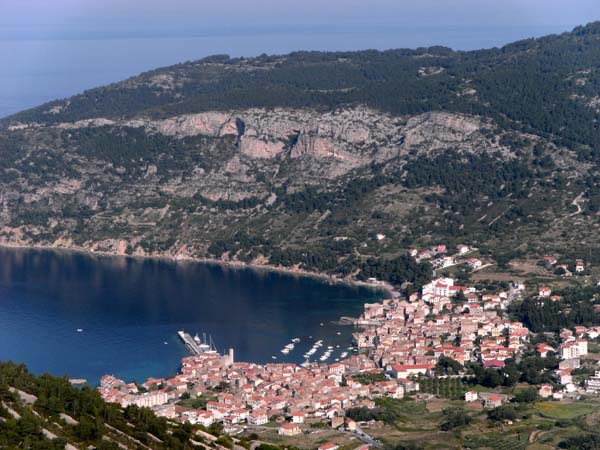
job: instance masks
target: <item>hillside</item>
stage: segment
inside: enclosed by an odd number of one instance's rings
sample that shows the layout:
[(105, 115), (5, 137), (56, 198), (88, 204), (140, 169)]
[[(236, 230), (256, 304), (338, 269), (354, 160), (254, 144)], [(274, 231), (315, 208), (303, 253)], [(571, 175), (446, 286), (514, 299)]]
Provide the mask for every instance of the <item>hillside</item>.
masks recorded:
[(403, 256), (407, 247), (436, 244), (473, 244), (503, 263), (520, 255), (540, 255), (551, 251), (574, 256), (594, 248), (600, 202), (597, 167), (600, 160), (600, 130), (597, 122), (600, 105), (600, 22), (564, 34), (522, 41), (497, 49), (459, 53), (443, 47), (402, 50), (331, 53), (307, 52), (242, 59), (216, 56), (148, 72), (127, 80), (17, 114), (0, 122), (0, 236), (3, 243), (76, 248), (122, 254), (222, 259), (300, 268), (339, 275), (374, 276), (394, 281), (420, 281), (428, 269)]
[(149, 409), (130, 406), (124, 409), (117, 405), (105, 403), (96, 391), (87, 387), (80, 389), (71, 386), (67, 379), (47, 375), (37, 376), (30, 374), (25, 366), (11, 363), (0, 362), (0, 449), (32, 449), (47, 450), (60, 449), (73, 450), (84, 448), (103, 450), (131, 449), (164, 450), (202, 449), (216, 446), (200, 432), (189, 425), (176, 424), (156, 416)]

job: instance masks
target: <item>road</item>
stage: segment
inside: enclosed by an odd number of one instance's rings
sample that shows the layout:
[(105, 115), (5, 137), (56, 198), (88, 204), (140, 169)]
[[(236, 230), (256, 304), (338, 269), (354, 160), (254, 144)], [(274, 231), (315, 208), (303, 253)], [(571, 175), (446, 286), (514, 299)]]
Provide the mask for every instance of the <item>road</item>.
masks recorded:
[(579, 203), (582, 199), (584, 194), (584, 192), (582, 192), (573, 200), (571, 204), (577, 207), (577, 211), (571, 214), (570, 213), (570, 217), (577, 216), (575, 215), (581, 214), (582, 210), (582, 209)]
[(356, 427), (356, 431), (350, 434), (352, 434), (356, 436), (364, 442), (369, 445), (376, 448), (383, 448), (383, 445), (378, 441), (373, 438), (368, 434), (361, 429), (357, 423)]

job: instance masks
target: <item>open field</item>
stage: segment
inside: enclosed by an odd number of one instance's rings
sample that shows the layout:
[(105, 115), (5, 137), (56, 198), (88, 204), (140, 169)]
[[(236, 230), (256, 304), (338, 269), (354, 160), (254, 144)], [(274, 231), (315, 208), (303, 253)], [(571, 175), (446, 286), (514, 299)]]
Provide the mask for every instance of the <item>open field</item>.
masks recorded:
[(535, 410), (544, 417), (558, 419), (573, 419), (584, 415), (590, 413), (596, 409), (594, 406), (588, 403), (578, 402), (569, 403), (563, 402), (542, 402), (535, 405)]
[(311, 429), (305, 426), (303, 433), (297, 436), (280, 436), (275, 428), (262, 431), (257, 433), (260, 437), (260, 441), (269, 442), (278, 445), (286, 445), (309, 449), (314, 448), (334, 440), (339, 446), (348, 446), (348, 448), (353, 448), (359, 446), (362, 442), (357, 438), (350, 434), (337, 431), (330, 428), (322, 429)]

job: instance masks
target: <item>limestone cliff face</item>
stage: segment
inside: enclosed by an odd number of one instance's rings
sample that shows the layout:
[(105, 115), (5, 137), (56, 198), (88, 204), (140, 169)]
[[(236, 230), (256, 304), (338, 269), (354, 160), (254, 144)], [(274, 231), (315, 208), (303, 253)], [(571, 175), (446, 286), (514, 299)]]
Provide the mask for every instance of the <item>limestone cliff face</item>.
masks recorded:
[[(503, 150), (497, 142), (484, 137), (481, 131), (494, 129), (493, 125), (480, 118), (441, 112), (433, 112), (410, 117), (396, 117), (363, 107), (324, 112), (310, 110), (276, 109), (254, 109), (211, 112), (178, 116), (160, 120), (152, 120), (142, 117), (120, 121), (99, 118), (44, 127), (38, 124), (15, 125), (17, 132), (31, 131), (37, 133), (47, 130), (70, 131), (103, 127), (113, 133), (126, 133), (129, 128), (143, 129), (148, 136), (159, 134), (177, 140), (196, 137), (212, 138), (212, 147), (223, 140), (223, 147), (234, 146), (227, 151), (219, 150), (214, 153), (207, 147), (194, 150), (200, 155), (210, 153), (211, 167), (199, 162), (192, 162), (183, 178), (160, 169), (156, 161), (143, 168), (143, 176), (136, 182), (142, 185), (155, 185), (162, 193), (188, 198), (198, 195), (212, 201), (226, 200), (237, 201), (254, 197), (265, 199), (272, 193), (262, 179), (277, 179), (277, 183), (285, 183), (290, 191), (302, 190), (308, 183), (318, 185), (327, 180), (332, 181), (372, 164), (405, 159), (408, 154), (433, 154), (450, 149), (470, 152)], [(62, 179), (22, 194), (23, 202), (32, 203), (52, 194), (71, 194), (83, 188), (82, 180)], [(98, 209), (99, 197), (95, 194), (85, 195), (85, 203), (94, 210)], [(110, 176), (121, 179), (128, 174), (117, 166)], [(161, 158), (179, 159), (178, 155), (165, 155)], [(288, 171), (282, 179), (282, 166)], [(93, 164), (103, 165), (102, 160)]]
[(285, 152), (285, 143), (277, 138), (267, 137), (269, 136), (258, 137), (250, 135), (247, 135), (240, 138), (240, 149), (241, 153), (251, 158), (273, 158)]
[[(101, 118), (71, 123), (62, 123), (55, 126), (60, 129), (72, 129), (103, 126), (144, 128), (148, 134), (158, 133), (180, 139), (191, 136), (236, 137), (241, 157), (262, 160), (284, 157), (299, 158), (329, 159), (337, 162), (344, 172), (375, 161), (384, 161), (398, 156), (412, 149), (427, 152), (443, 150), (457, 144), (464, 144), (465, 148), (470, 148), (469, 142), (482, 142), (482, 137), (478, 132), (483, 128), (492, 128), (490, 124), (478, 118), (441, 112), (433, 112), (410, 117), (398, 118), (366, 108), (345, 109), (321, 114), (311, 110), (293, 110), (276, 108), (272, 110), (257, 109), (223, 112), (210, 112), (181, 116), (160, 120), (137, 119), (120, 122)], [(336, 177), (341, 170), (335, 170)]]
[(238, 132), (235, 121), (230, 115), (217, 112), (209, 112), (172, 118), (161, 121), (156, 121), (145, 123), (139, 123), (144, 126), (149, 130), (158, 132), (168, 136), (184, 137), (187, 136), (201, 135), (216, 136), (237, 135)]
[[(206, 256), (207, 247), (218, 236), (240, 230), (259, 230), (263, 237), (284, 236), (284, 242), (302, 242), (314, 233), (329, 216), (327, 212), (309, 220), (313, 231), (300, 232), (294, 218), (281, 211), (280, 197), (304, 192), (308, 188), (333, 191), (355, 179), (367, 179), (374, 163), (389, 173), (401, 173), (405, 162), (422, 154), (430, 156), (447, 151), (470, 152), (493, 151), (511, 157), (511, 152), (500, 145), (494, 135), (497, 130), (490, 121), (465, 115), (434, 112), (408, 117), (399, 117), (362, 107), (323, 112), (306, 109), (254, 109), (208, 112), (171, 117), (159, 120), (141, 116), (122, 120), (101, 118), (58, 124), (14, 124), (10, 131), (28, 143), (13, 164), (10, 177), (0, 191), (3, 207), (0, 216), (0, 242), (23, 245), (38, 244), (60, 247), (75, 247), (118, 254), (165, 255), (181, 258)], [(141, 130), (150, 143), (155, 136), (168, 146), (129, 155), (129, 146), (136, 147)], [(363, 224), (368, 224), (376, 203), (364, 205)], [(99, 136), (96, 141), (82, 145), (77, 132)], [(386, 210), (403, 215), (409, 210), (388, 206)], [(389, 195), (400, 195), (401, 189), (394, 186)], [(363, 215), (363, 210), (352, 210), (352, 214)], [(43, 168), (27, 173), (29, 167)], [(135, 137), (127, 138), (133, 128)], [(257, 261), (266, 257), (257, 253)]]
[(437, 113), (427, 113), (416, 117), (412, 117), (407, 121), (405, 139), (405, 145), (411, 147), (421, 146), (426, 143), (430, 149), (440, 148), (445, 144), (463, 142), (468, 142), (472, 134), (480, 129), (482, 125), (478, 119), (454, 114), (435, 112)]

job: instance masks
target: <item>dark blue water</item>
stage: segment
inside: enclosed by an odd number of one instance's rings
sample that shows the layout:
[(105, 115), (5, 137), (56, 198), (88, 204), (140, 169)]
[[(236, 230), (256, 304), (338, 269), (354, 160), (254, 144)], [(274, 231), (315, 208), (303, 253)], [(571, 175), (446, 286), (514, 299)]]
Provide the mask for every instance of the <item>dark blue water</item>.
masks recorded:
[[(281, 361), (302, 361), (302, 355), (316, 339), (323, 339), (326, 345), (340, 346), (331, 357), (336, 358), (349, 343), (353, 328), (332, 323), (344, 315), (359, 315), (364, 302), (381, 298), (382, 294), (368, 289), (328, 283), (318, 279), (271, 272), (193, 263), (175, 263), (159, 260), (144, 260), (120, 257), (99, 257), (67, 252), (0, 248), (0, 359), (25, 363), (36, 373), (46, 372), (86, 379), (93, 384), (105, 373), (111, 373), (128, 380), (142, 380), (149, 376), (167, 376), (176, 373), (181, 358), (188, 353), (176, 334), (178, 329), (211, 334), (218, 349), (234, 348), (237, 360), (271, 363), (273, 354)], [(296, 350), (286, 357), (279, 352), (294, 336), (302, 339)]]

